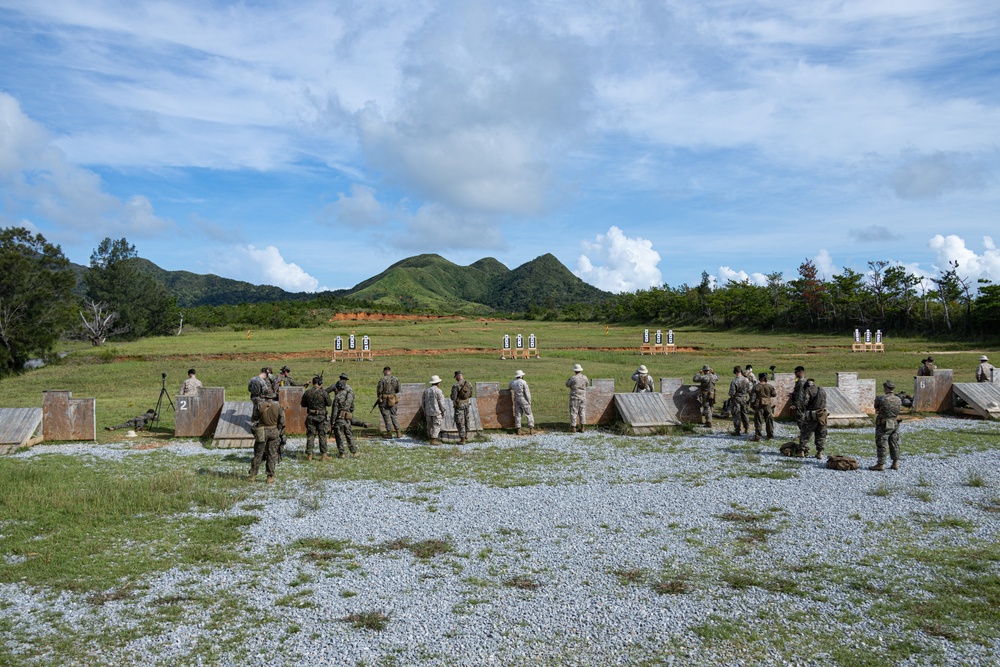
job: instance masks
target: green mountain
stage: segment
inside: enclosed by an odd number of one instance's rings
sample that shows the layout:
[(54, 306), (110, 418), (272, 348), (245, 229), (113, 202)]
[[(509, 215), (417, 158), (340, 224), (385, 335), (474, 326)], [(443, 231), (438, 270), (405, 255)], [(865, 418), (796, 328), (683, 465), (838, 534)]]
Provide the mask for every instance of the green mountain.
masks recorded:
[[(468, 266), (460, 266), (436, 254), (422, 254), (402, 260), (348, 290), (339, 290), (326, 294), (369, 302), (387, 309), (420, 309), (459, 314), (487, 314), (495, 311), (522, 312), (533, 306), (552, 308), (579, 302), (594, 303), (611, 296), (575, 277), (554, 255), (545, 254), (512, 270), (492, 257), (481, 259)], [(164, 284), (182, 308), (204, 305), (230, 305), (315, 299), (317, 294), (288, 292), (275, 286), (257, 285), (210, 274), (204, 275), (183, 271), (168, 271), (143, 258), (135, 258), (138, 267)], [(73, 265), (78, 278), (77, 293), (82, 296), (86, 292), (81, 280), (88, 267)]]

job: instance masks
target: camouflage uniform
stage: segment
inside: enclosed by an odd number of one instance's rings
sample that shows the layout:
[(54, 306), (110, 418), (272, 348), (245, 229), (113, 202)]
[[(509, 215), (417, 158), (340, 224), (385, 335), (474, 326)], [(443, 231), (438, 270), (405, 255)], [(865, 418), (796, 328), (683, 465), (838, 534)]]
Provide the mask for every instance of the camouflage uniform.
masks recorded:
[(195, 377), (188, 377), (182, 384), (179, 395), (188, 396), (197, 395), (199, 389), (203, 386), (202, 382)]
[(807, 380), (804, 376), (797, 378), (791, 396), (791, 405), (795, 410), (795, 421), (801, 430), (802, 418), (802, 413), (799, 409), (799, 403), (803, 395)]
[(332, 403), (332, 413), (334, 420), (334, 433), (339, 456), (344, 457), (344, 445), (345, 440), (351, 453), (357, 456), (357, 449), (353, 441), (353, 434), (352, 429), (354, 405), (354, 395), (353, 388), (343, 380), (336, 382), (337, 391)]
[(301, 384), (296, 382), (290, 375), (289, 373), (282, 373), (277, 377), (277, 382), (278, 386), (302, 386)]
[(156, 420), (156, 414), (150, 410), (146, 413), (134, 417), (118, 425), (106, 427), (106, 430), (130, 429), (138, 431), (146, 429), (152, 422)]
[(742, 432), (749, 433), (748, 401), (751, 384), (746, 378), (740, 374), (735, 376), (730, 385), (729, 392), (730, 399), (729, 404), (729, 409), (732, 415), (734, 428), (734, 435), (740, 435), (742, 426)]
[(827, 436), (827, 424), (828, 412), (826, 408), (826, 395), (824, 389), (816, 385), (813, 380), (808, 380), (798, 399), (797, 414), (801, 417), (800, 426), (799, 449), (800, 456), (807, 456), (810, 438), (815, 434), (816, 458), (821, 458)]
[(521, 378), (517, 378), (509, 383), (509, 387), (513, 401), (515, 424), (515, 428), (520, 430), (522, 422), (522, 415), (527, 418), (529, 430), (534, 428), (534, 421), (531, 406), (531, 396), (529, 387), (527, 382)]
[(386, 428), (387, 434), (390, 434), (394, 430), (399, 437), (400, 430), (397, 419), (397, 395), (400, 391), (400, 385), (398, 379), (391, 375), (384, 375), (379, 379), (376, 390), (378, 398), (378, 405), (381, 416)]
[(266, 471), (269, 482), (273, 480), (278, 459), (279, 433), (285, 424), (284, 411), (276, 401), (263, 399), (254, 407), (252, 418), (254, 425), (252, 429), (255, 440), (253, 456), (249, 476), (252, 480), (257, 474), (262, 459), (266, 462)]
[(454, 406), (454, 417), (460, 440), (464, 442), (466, 440), (468, 431), (470, 426), (470, 401), (473, 390), (471, 383), (464, 379), (460, 382), (453, 384), (450, 396)]
[(259, 406), (260, 401), (267, 396), (274, 395), (276, 398), (276, 394), (272, 391), (270, 383), (266, 380), (257, 375), (250, 379), (248, 386), (248, 391), (255, 408)]
[(433, 442), (437, 441), (441, 430), (446, 409), (444, 396), (438, 384), (432, 384), (423, 391), (422, 398), (422, 407), (425, 417), (429, 439)]
[(633, 392), (654, 392), (654, 382), (651, 376), (647, 373), (642, 373), (638, 371), (632, 374), (631, 378), (635, 384)]
[(587, 389), (589, 385), (589, 378), (581, 372), (579, 372), (570, 377), (564, 385), (570, 389), (569, 403), (570, 421), (571, 429), (576, 430), (583, 431), (586, 421), (587, 395)]
[(917, 375), (920, 376), (933, 376), (936, 369), (936, 365), (931, 362), (925, 360), (918, 370)]
[(762, 430), (766, 430), (766, 437), (771, 440), (774, 436), (774, 425), (772, 409), (772, 400), (776, 395), (775, 387), (765, 381), (759, 381), (750, 391), (750, 404), (754, 411), (754, 417), (755, 439), (759, 440), (762, 436)]
[(307, 437), (306, 446), (307, 457), (312, 455), (314, 441), (317, 435), (319, 440), (319, 452), (323, 455), (327, 455), (327, 434), (329, 430), (329, 425), (327, 409), (333, 404), (331, 397), (320, 385), (313, 385), (303, 393), (300, 403), (301, 407), (308, 409), (305, 424)]
[(718, 375), (708, 369), (703, 368), (701, 372), (697, 373), (693, 378), (694, 382), (699, 384), (699, 392), (698, 399), (701, 406), (701, 413), (706, 427), (711, 427), (716, 396), (716, 391), (715, 386), (719, 379)]
[(991, 382), (992, 376), (995, 369), (986, 359), (978, 365), (976, 372), (976, 382)]
[(874, 407), (876, 411), (876, 428), (875, 432), (878, 466), (884, 465), (886, 457), (886, 447), (887, 443), (890, 457), (893, 463), (893, 469), (898, 468), (899, 450), (899, 424), (898, 419), (902, 405), (901, 399), (897, 396), (890, 392), (877, 397), (874, 402)]

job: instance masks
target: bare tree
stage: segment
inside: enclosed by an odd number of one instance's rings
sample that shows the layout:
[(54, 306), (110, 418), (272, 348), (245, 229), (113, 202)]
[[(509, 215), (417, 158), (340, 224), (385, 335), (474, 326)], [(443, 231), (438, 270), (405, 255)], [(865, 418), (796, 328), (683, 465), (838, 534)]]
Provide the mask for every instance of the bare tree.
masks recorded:
[(128, 326), (115, 326), (120, 314), (115, 311), (107, 311), (107, 304), (103, 302), (87, 301), (86, 304), (88, 312), (79, 311), (83, 327), (83, 335), (95, 346), (100, 346), (104, 344), (107, 338), (130, 331)]

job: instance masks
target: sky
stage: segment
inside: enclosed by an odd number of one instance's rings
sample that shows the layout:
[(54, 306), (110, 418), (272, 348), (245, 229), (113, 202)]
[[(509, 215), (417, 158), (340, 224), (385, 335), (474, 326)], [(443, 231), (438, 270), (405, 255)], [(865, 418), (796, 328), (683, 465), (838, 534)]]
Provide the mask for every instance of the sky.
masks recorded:
[(25, 226), (61, 246), (68, 259), (84, 265), (101, 239), (126, 237), (141, 255), (165, 269), (207, 273), (300, 291), (348, 288), (412, 254), (437, 253), (462, 266), (492, 256), (511, 268), (550, 252), (586, 282), (613, 292), (698, 283), (704, 270), (716, 280), (761, 280), (776, 270), (789, 280), (807, 258), (828, 278), (848, 268), (865, 272), (869, 261), (899, 262), (920, 276), (935, 276), (956, 260), (961, 277), (1000, 280), (1000, 80), (1000, 5), (994, 0), (643, 1), (313, 0), (219, 2), (212, 0), (0, 0), (0, 226)]

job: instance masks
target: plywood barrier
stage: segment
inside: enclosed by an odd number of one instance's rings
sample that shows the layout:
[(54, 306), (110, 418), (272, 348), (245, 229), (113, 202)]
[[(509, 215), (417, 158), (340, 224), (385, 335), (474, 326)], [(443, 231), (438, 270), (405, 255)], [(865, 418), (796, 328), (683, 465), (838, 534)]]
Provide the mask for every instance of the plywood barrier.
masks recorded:
[(857, 373), (843, 372), (837, 372), (837, 386), (858, 408), (861, 412), (871, 415), (875, 414), (874, 403), (876, 395), (876, 379), (859, 379)]
[(859, 409), (853, 402), (851, 398), (838, 387), (825, 387), (828, 415), (828, 424), (832, 427), (861, 427), (873, 425), (870, 417)]
[(514, 429), (514, 422), (513, 403), (511, 391), (507, 388), (501, 389), (499, 382), (476, 382), (476, 396), (481, 424), (484, 429)]
[(218, 423), (213, 438), (213, 443), (216, 447), (223, 448), (254, 447), (254, 439), (251, 429), (251, 421), (253, 406), (251, 401), (243, 402), (227, 402), (223, 404)]
[(72, 391), (54, 390), (43, 392), (43, 416), (42, 420), (44, 441), (85, 440), (96, 441), (96, 398), (72, 398)]
[(773, 399), (774, 412), (774, 419), (782, 419), (795, 420), (795, 411), (791, 409), (793, 404), (791, 399), (796, 381), (794, 373), (775, 373), (772, 382), (776, 391), (776, 395)]
[(681, 423), (697, 423), (701, 421), (701, 404), (698, 400), (700, 389), (699, 385), (686, 384), (680, 378), (660, 378), (660, 393), (669, 398), (668, 405), (672, 418)]
[(637, 393), (620, 393), (614, 395), (614, 403), (617, 414), (628, 430), (635, 434), (642, 435), (655, 433), (661, 428), (680, 424), (677, 419), (671, 396), (667, 396), (662, 393), (644, 392)]
[(1000, 420), (1000, 385), (992, 382), (979, 382), (975, 383), (953, 383), (954, 396), (963, 400), (966, 405), (960, 411), (957, 407), (956, 410), (966, 414), (974, 414), (987, 419)]
[(0, 408), (0, 454), (11, 453), (21, 447), (31, 446), (41, 440), (41, 436), (37, 434), (42, 421), (42, 408)]
[(198, 393), (194, 395), (179, 395), (175, 397), (175, 428), (174, 435), (178, 437), (194, 437), (198, 438), (210, 436), (214, 433), (225, 401), (225, 389), (221, 387), (203, 387), (198, 388)]
[[(400, 429), (404, 431), (423, 421), (423, 417), (421, 400), (423, 391), (427, 385), (420, 383), (400, 383), (400, 392), (397, 396), (397, 419)], [(380, 430), (384, 432), (385, 426), (379, 413)]]
[[(615, 419), (614, 396), (614, 379), (597, 379), (592, 381), (591, 386), (587, 388), (587, 402), (586, 425), (601, 425), (613, 423)], [(568, 395), (567, 397), (567, 420), (568, 418)]]
[(916, 412), (944, 412), (952, 410), (953, 400), (953, 371), (949, 369), (935, 369), (933, 376), (918, 376), (914, 378), (913, 404), (912, 409)]
[(286, 435), (301, 435), (306, 433), (305, 420), (308, 411), (300, 405), (305, 386), (280, 386), (279, 391), (279, 402), (284, 410), (286, 423), (285, 430)]

